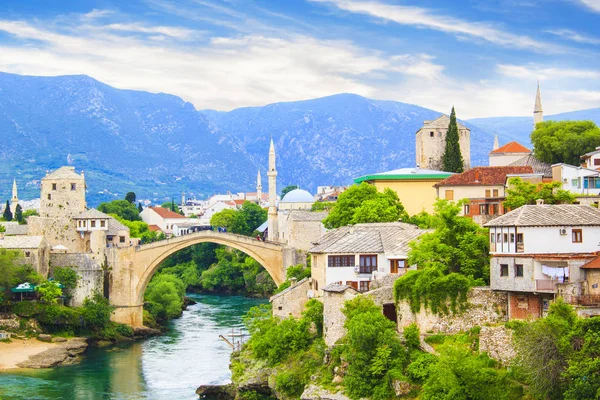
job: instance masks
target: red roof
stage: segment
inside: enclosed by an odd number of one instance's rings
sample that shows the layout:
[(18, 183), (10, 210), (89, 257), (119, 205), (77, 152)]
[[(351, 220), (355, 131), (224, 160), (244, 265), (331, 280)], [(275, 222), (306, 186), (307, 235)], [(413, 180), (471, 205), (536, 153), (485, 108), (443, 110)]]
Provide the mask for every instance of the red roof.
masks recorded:
[(508, 174), (528, 174), (533, 173), (533, 168), (530, 166), (489, 166), (487, 167), (476, 167), (468, 170), (462, 173), (453, 175), (437, 183), (434, 187), (445, 186), (480, 185), (484, 186), (489, 185), (504, 185)]
[(233, 204), (239, 205), (243, 205), (244, 202), (248, 200), (239, 199), (239, 200), (237, 199), (232, 201), (235, 203)]
[(153, 225), (148, 225), (148, 227), (149, 231), (156, 232), (160, 232), (162, 231), (160, 227), (156, 225), (152, 224)]
[(515, 141), (512, 141), (497, 149), (492, 151), (490, 154), (509, 153), (531, 153), (531, 150), (527, 148)]
[(600, 257), (598, 257), (580, 267), (580, 268), (587, 269), (600, 269)]
[(162, 207), (148, 207), (151, 209), (157, 213), (157, 214), (163, 218), (185, 218), (184, 216), (167, 209)]

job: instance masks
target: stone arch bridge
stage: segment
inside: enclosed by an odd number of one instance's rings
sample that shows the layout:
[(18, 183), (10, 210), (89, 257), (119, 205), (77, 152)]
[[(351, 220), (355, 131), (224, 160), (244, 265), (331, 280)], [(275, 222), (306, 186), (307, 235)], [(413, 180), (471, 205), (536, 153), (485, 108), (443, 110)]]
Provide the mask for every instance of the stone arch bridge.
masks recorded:
[(228, 233), (224, 233), (207, 230), (135, 247), (115, 248), (107, 248), (107, 265), (109, 269), (109, 301), (116, 308), (112, 316), (113, 321), (126, 324), (135, 327), (143, 325), (143, 299), (146, 288), (162, 261), (178, 251), (193, 245), (207, 242), (225, 245), (243, 252), (257, 261), (266, 269), (278, 286), (285, 280), (286, 267), (294, 263), (295, 250), (278, 243), (260, 241), (251, 237)]

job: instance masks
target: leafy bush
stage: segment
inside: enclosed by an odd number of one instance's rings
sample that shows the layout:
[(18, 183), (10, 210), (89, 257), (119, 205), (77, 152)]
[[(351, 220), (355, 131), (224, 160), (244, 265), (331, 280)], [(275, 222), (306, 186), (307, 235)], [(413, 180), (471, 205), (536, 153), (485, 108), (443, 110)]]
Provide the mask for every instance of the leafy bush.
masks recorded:
[(431, 365), (437, 362), (437, 358), (433, 355), (428, 353), (422, 353), (412, 361), (407, 367), (406, 372), (407, 376), (413, 381), (420, 383), (424, 382), (428, 378)]
[(420, 331), (418, 325), (415, 323), (411, 323), (408, 327), (404, 328), (403, 334), (405, 341), (405, 345), (411, 350), (420, 348)]
[(60, 305), (46, 305), (37, 316), (38, 322), (43, 326), (45, 331), (53, 332), (62, 331), (73, 331), (81, 329), (82, 324), (80, 311), (77, 309), (70, 308)]
[(43, 306), (37, 302), (29, 301), (23, 301), (17, 302), (12, 304), (11, 308), (12, 312), (21, 317), (29, 318), (39, 314), (43, 310)]
[(62, 294), (62, 290), (55, 282), (51, 281), (46, 281), (41, 284), (35, 287), (35, 291), (39, 293), (40, 299), (42, 303), (49, 304), (58, 304), (58, 299)]
[(156, 321), (165, 322), (173, 318), (179, 317), (182, 312), (183, 300), (185, 293), (185, 286), (183, 282), (174, 275), (166, 274), (159, 274), (152, 279), (148, 286), (144, 297), (146, 302), (144, 306)]
[(99, 291), (93, 291), (91, 298), (87, 297), (84, 301), (81, 310), (82, 317), (87, 328), (93, 331), (98, 331), (110, 324), (110, 317), (114, 309), (114, 307), (110, 305), (108, 300)]
[(73, 268), (69, 267), (62, 267), (58, 266), (53, 268), (53, 274), (54, 280), (62, 284), (65, 289), (74, 289), (77, 285), (78, 277), (77, 273)]

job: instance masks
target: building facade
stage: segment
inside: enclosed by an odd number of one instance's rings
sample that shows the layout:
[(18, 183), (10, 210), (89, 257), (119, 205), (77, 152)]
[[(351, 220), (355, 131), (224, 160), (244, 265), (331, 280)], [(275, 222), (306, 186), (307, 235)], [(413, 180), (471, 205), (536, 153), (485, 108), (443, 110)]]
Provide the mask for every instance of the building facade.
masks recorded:
[[(423, 126), (416, 132), (416, 165), (423, 169), (441, 170), (446, 141), (446, 136), (451, 118), (447, 115), (443, 115), (434, 120), (424, 122)], [(470, 129), (457, 122), (459, 134), (459, 144), (465, 170), (470, 168)]]

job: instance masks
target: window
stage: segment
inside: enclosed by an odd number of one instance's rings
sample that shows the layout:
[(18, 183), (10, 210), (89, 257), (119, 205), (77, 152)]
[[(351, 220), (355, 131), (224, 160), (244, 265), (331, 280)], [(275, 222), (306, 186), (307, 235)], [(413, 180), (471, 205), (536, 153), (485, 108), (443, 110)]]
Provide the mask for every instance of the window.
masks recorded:
[(580, 229), (572, 229), (572, 242), (575, 243), (581, 243), (582, 241), (582, 230)]
[(469, 204), (465, 204), (464, 207), (464, 215), (470, 215), (470, 206)]
[(487, 189), (485, 191), (485, 196), (486, 198), (491, 197), (491, 190)]
[(119, 236), (119, 242), (121, 243), (125, 243), (125, 237), (123, 236)]
[(508, 264), (500, 264), (500, 276), (503, 277), (507, 277), (508, 275)]
[(57, 185), (56, 183), (52, 183), (52, 189), (53, 191), (57, 190)]
[(360, 292), (364, 292), (369, 291), (370, 283), (369, 281), (361, 281), (360, 284), (359, 290)]
[(100, 222), (100, 226), (103, 227), (107, 226), (106, 225), (106, 221), (105, 220), (101, 220)]
[(584, 188), (587, 188), (596, 189), (600, 188), (600, 177), (597, 177), (592, 176), (588, 177), (584, 177)]
[(517, 239), (517, 243), (521, 243), (522, 245), (523, 241), (523, 233), (517, 233), (516, 237)]
[(497, 243), (501, 243), (502, 241), (502, 234), (498, 233), (497, 236)]
[(47, 197), (48, 200), (51, 200), (51, 194), (48, 194)]
[(514, 233), (510, 233), (510, 243), (514, 243), (515, 238), (515, 234)]
[(454, 200), (454, 191), (452, 190), (445, 190), (445, 199), (448, 200)]
[(30, 251), (25, 251), (25, 257), (30, 257), (31, 255)]
[(593, 164), (596, 166), (600, 166), (600, 158), (595, 159), (593, 160)]
[(328, 256), (328, 267), (345, 267), (354, 266), (355, 264), (355, 256), (353, 255), (332, 255)]
[(430, 133), (430, 137), (432, 137), (433, 138), (435, 134), (434, 133), (432, 130)]
[(377, 270), (377, 255), (360, 255), (359, 273), (363, 274), (366, 273), (370, 274), (371, 273)]
[(488, 205), (486, 204), (480, 204), (479, 209), (480, 216), (481, 215), (487, 215), (488, 213)]
[(397, 274), (399, 269), (401, 269), (405, 268), (405, 260), (401, 259), (390, 259), (390, 273), (393, 274)]
[(503, 235), (503, 243), (508, 243), (508, 235), (509, 234), (505, 233)]
[(356, 281), (346, 281), (346, 285), (351, 287), (355, 289), (356, 290), (358, 290), (358, 282)]
[(578, 178), (576, 179), (572, 179), (571, 182), (571, 186), (573, 187), (580, 188), (580, 179)]
[(497, 204), (490, 204), (490, 215), (498, 215), (499, 213), (499, 205)]
[(494, 233), (490, 233), (490, 243), (493, 243), (491, 244), (495, 243), (495, 237)]
[(498, 197), (499, 193), (498, 194), (498, 189), (493, 189), (493, 197)]
[(515, 264), (515, 277), (523, 277), (523, 265), (521, 264)]
[(76, 190), (76, 183), (71, 183), (71, 190), (74, 191)]
[(96, 226), (96, 222), (97, 221), (94, 220), (90, 221), (90, 226), (91, 228), (95, 228)]

